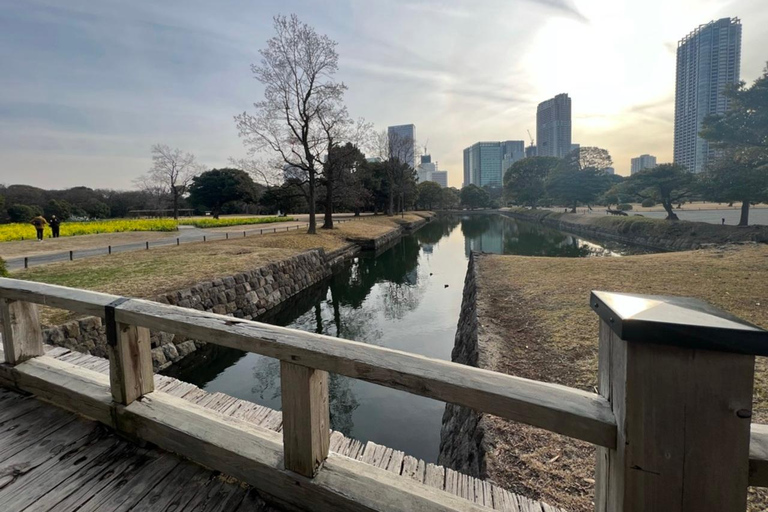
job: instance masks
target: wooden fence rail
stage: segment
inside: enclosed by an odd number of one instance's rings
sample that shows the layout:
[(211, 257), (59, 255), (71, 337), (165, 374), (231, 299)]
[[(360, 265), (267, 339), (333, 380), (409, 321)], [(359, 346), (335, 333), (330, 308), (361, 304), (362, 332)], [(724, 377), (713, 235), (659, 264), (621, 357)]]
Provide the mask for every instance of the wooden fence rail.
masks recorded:
[[(2, 368), (0, 379), (214, 468), (235, 475), (296, 506), (320, 510), (411, 510), (402, 496), (396, 500), (387, 494), (403, 492), (414, 502), (449, 503), (418, 487), (403, 491), (400, 484), (387, 487), (386, 478), (329, 456), (328, 371), (544, 428), (599, 446), (595, 501), (598, 511), (672, 510), (745, 510), (747, 485), (768, 485), (768, 426), (750, 426), (754, 355), (768, 355), (768, 333), (702, 303), (681, 299), (593, 292), (590, 304), (601, 317), (599, 394), (511, 376), (371, 345), (154, 302), (18, 280), (0, 279), (0, 310), (3, 320), (3, 344), (9, 365)], [(282, 446), (274, 446), (274, 433), (253, 432), (251, 427), (219, 424), (224, 421), (153, 391), (149, 337), (151, 329), (280, 359), (284, 424)], [(110, 357), (110, 380), (108, 384), (80, 369), (71, 368), (44, 356), (35, 303), (105, 317)], [(233, 438), (263, 446), (259, 453), (237, 453)], [(448, 508), (425, 506), (424, 510), (475, 510), (452, 502)], [(298, 481), (308, 494), (291, 490)], [(382, 501), (368, 494), (384, 492)]]

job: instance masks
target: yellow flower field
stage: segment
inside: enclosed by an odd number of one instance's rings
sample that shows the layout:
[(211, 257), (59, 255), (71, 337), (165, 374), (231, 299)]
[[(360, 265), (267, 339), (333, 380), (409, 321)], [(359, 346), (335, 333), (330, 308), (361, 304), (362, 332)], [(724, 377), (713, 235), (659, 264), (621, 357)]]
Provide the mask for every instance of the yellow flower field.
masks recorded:
[(200, 228), (221, 227), (241, 225), (261, 224), (279, 222), (287, 222), (295, 220), (291, 217), (274, 217), (253, 217), (249, 218), (241, 217), (222, 218), (216, 219), (212, 218), (202, 218), (180, 219), (178, 224), (187, 225), (191, 225)]
[[(134, 231), (177, 231), (177, 221), (170, 219), (117, 219), (113, 220), (78, 222), (62, 222), (60, 230), (60, 237), (93, 234), (123, 232)], [(36, 235), (35, 228), (30, 224), (18, 223), (0, 224), (0, 242), (34, 239)], [(50, 227), (45, 227), (45, 234), (47, 238), (51, 234)]]
[[(220, 227), (259, 224), (296, 220), (290, 217), (231, 217), (218, 219), (210, 218), (196, 218), (175, 220), (171, 219), (119, 219), (96, 221), (74, 222), (62, 222), (59, 235), (63, 237), (93, 234), (147, 231), (176, 231), (179, 224), (190, 225), (200, 228)], [(21, 223), (13, 223), (9, 224), (0, 224), (0, 242), (36, 239), (35, 229), (31, 224)], [(45, 229), (45, 237), (52, 235), (48, 225)]]

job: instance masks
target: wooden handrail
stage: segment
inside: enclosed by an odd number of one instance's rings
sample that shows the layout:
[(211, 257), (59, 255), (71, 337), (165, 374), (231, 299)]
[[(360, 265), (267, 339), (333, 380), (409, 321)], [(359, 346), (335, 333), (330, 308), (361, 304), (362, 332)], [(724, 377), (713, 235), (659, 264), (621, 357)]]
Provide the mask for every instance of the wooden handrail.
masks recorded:
[(37, 303), (92, 314), (103, 314), (105, 306), (114, 305), (115, 322), (181, 335), (219, 345), (259, 354), (302, 366), (335, 373), (466, 407), (535, 426), (605, 447), (615, 447), (616, 425), (608, 401), (596, 394), (554, 384), (540, 382), (372, 345), (185, 308), (137, 299), (123, 299), (117, 296), (51, 285), (0, 278), (0, 297)]

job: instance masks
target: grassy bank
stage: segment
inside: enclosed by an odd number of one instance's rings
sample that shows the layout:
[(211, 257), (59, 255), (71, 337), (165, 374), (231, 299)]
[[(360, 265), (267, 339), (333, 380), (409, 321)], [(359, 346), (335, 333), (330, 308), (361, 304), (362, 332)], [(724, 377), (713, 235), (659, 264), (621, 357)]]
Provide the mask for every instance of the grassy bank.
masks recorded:
[[(698, 297), (751, 322), (768, 329), (768, 245), (749, 245), (696, 251), (613, 258), (574, 259), (479, 255), (478, 315), (491, 369), (528, 378), (567, 385), (593, 391), (596, 385), (598, 319), (588, 306), (589, 291), (596, 290)], [(487, 458), (490, 477), (533, 498), (539, 498), (572, 511), (592, 511), (594, 452), (592, 446), (533, 428), (488, 417), (487, 422), (497, 442)], [(768, 361), (758, 357), (755, 391), (754, 421), (768, 423)], [(768, 502), (768, 492), (753, 492), (751, 510), (764, 510)]]
[[(308, 235), (302, 230), (248, 237), (154, 248), (148, 251), (120, 253), (34, 267), (12, 273), (11, 277), (134, 297), (153, 298), (165, 292), (184, 288), (201, 281), (231, 275), (244, 270), (250, 270), (314, 248), (321, 248), (327, 251), (336, 250), (348, 244), (350, 239), (377, 237), (397, 229), (402, 222), (414, 222), (422, 218), (415, 215), (406, 215), (404, 219), (391, 217), (364, 217), (354, 221), (343, 223), (333, 230), (318, 230), (318, 235)], [(61, 312), (44, 311), (45, 323), (57, 323), (65, 319)]]
[(751, 241), (768, 243), (768, 226), (755, 225), (746, 227), (684, 221), (669, 221), (636, 215), (630, 212), (628, 216), (613, 216), (573, 214), (541, 209), (510, 208), (507, 211), (514, 216), (536, 222), (559, 222), (571, 224), (578, 228), (592, 228), (619, 235), (671, 240), (688, 239), (699, 245), (733, 243)]

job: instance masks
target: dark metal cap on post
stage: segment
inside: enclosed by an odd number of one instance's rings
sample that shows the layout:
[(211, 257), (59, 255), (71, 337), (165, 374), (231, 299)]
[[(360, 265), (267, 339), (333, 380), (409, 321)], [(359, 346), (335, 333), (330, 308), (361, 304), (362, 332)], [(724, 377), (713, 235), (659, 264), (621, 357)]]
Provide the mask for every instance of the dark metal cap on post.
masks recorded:
[(590, 306), (610, 327), (617, 336), (628, 342), (652, 343), (682, 347), (753, 355), (768, 356), (768, 331), (740, 319), (701, 300), (682, 297), (633, 294), (593, 291), (590, 298)]

